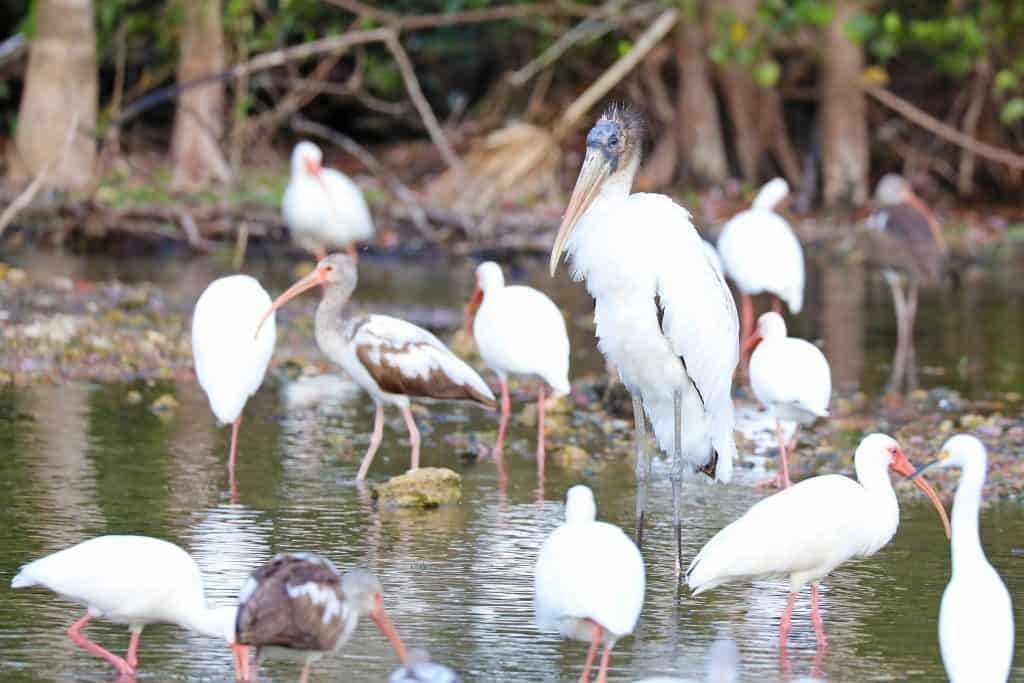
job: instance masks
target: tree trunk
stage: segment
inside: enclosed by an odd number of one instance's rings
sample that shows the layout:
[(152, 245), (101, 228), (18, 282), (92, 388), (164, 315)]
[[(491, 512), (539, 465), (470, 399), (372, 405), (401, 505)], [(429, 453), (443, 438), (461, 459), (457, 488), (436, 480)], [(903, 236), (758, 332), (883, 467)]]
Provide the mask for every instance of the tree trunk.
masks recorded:
[(869, 148), (864, 93), (858, 86), (863, 66), (863, 54), (860, 46), (853, 43), (844, 32), (844, 24), (859, 11), (857, 0), (835, 0), (833, 22), (823, 33), (825, 43), (822, 47), (823, 69), (821, 92), (821, 119), (823, 178), (823, 197), (826, 205), (850, 204), (860, 205), (868, 198)]
[[(24, 92), (21, 100), (14, 144), (8, 154), (8, 180), (19, 185), (45, 172), (44, 185), (58, 189), (86, 189), (92, 184), (97, 145), (89, 133), (96, 130), (98, 83), (94, 20), (91, 0), (38, 0), (37, 31), (31, 43)], [(74, 123), (79, 132), (71, 133), (70, 128)]]
[[(218, 81), (207, 85), (190, 89), (181, 94), (177, 102), (171, 150), (175, 165), (172, 186), (175, 190), (195, 190), (205, 188), (212, 182), (225, 182), (230, 180), (230, 171), (220, 147), (224, 121), (224, 85)], [(221, 24), (221, 0), (181, 0), (184, 11), (177, 76), (178, 83), (183, 83), (224, 69), (225, 59), (224, 42)]]
[(676, 58), (680, 81), (677, 102), (679, 143), (689, 171), (699, 183), (720, 183), (728, 177), (728, 164), (725, 153), (719, 115), (719, 110), (711, 80), (711, 75), (705, 50), (703, 20), (685, 21), (676, 29)]

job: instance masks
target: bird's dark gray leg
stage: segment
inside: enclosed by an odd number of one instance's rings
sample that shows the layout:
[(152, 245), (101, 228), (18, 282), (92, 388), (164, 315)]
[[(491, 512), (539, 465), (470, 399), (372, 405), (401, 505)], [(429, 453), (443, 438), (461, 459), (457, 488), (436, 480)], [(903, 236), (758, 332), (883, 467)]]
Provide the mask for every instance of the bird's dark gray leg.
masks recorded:
[(682, 421), (681, 417), (682, 405), (682, 389), (677, 389), (674, 393), (674, 449), (670, 479), (672, 487), (673, 507), (673, 522), (676, 539), (676, 574), (677, 580), (682, 574), (681, 520), (681, 486), (683, 462), (682, 457), (682, 439), (681, 435)]
[(916, 281), (912, 280), (908, 286), (907, 305), (907, 315), (908, 319), (907, 326), (908, 340), (912, 345), (914, 323), (916, 316), (918, 300), (918, 293), (919, 289)]
[(898, 336), (898, 345), (901, 346), (906, 343), (906, 321), (908, 313), (908, 304), (904, 296), (899, 280), (899, 275), (893, 271), (886, 271), (885, 277), (891, 289), (897, 326)]
[(647, 448), (646, 421), (641, 400), (636, 396), (632, 396), (632, 404), (634, 413), (636, 449), (636, 480), (637, 484), (636, 505), (636, 515), (635, 520), (636, 526), (635, 537), (638, 548), (642, 546), (642, 540), (646, 506), (647, 486), (650, 471)]

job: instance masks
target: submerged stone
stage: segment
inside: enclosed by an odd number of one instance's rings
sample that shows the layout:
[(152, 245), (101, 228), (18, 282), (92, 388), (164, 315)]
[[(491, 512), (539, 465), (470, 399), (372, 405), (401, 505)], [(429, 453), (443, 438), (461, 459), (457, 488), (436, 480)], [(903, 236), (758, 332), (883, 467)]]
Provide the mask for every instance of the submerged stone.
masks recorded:
[(375, 484), (371, 490), (379, 505), (386, 507), (429, 508), (461, 502), (461, 476), (452, 470), (445, 468), (426, 467), (417, 469), (396, 476), (381, 484)]

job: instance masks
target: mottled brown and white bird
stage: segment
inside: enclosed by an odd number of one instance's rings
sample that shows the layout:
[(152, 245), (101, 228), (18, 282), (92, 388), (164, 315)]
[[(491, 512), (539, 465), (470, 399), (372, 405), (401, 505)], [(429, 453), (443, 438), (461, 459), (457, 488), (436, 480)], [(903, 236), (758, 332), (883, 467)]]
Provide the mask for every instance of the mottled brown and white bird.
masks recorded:
[[(280, 553), (268, 563), (253, 573), (240, 592), (235, 638), (238, 643), (257, 647), (257, 664), (262, 650), (269, 647), (284, 648), (305, 653), (306, 659), (301, 678), (302, 683), (308, 682), (312, 662), (326, 653), (338, 650), (349, 641), (360, 617), (369, 616), (391, 643), (404, 666), (406, 662), (405, 647), (384, 608), (381, 584), (374, 574), (364, 569), (353, 569), (342, 574), (328, 559), (313, 553)], [(243, 678), (249, 680), (248, 661), (243, 665)]]
[[(919, 288), (938, 285), (943, 275), (947, 247), (938, 222), (924, 203), (915, 194), (907, 181), (897, 174), (885, 174), (876, 187), (875, 197), (880, 206), (867, 221), (875, 240), (877, 254), (885, 266), (886, 279), (891, 289), (897, 321), (899, 344), (904, 345), (911, 341), (917, 308)], [(905, 292), (901, 280), (907, 280)]]
[(456, 356), (433, 334), (408, 322), (389, 316), (374, 314), (345, 319), (343, 310), (357, 284), (356, 263), (345, 254), (333, 254), (320, 261), (311, 273), (294, 284), (276, 299), (267, 313), (267, 317), (288, 301), (310, 288), (322, 285), (324, 293), (315, 315), (315, 335), (318, 346), (327, 357), (345, 369), (376, 402), (375, 425), (369, 448), (358, 471), (357, 481), (363, 480), (383, 437), (383, 410), (385, 405), (395, 405), (401, 409), (410, 435), (411, 447), (411, 470), (419, 466), (420, 436), (410, 409), (410, 398), (424, 398), (473, 402), (491, 408), (496, 404), (494, 394), (477, 372)]

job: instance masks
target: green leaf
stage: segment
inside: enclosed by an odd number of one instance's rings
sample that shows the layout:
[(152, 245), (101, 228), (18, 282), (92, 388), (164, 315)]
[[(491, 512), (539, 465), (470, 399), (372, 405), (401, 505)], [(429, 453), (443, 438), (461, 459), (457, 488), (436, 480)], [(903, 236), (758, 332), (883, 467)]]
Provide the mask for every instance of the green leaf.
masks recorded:
[(754, 73), (754, 78), (757, 83), (763, 87), (772, 87), (777, 83), (780, 75), (780, 67), (778, 63), (773, 60), (760, 62), (755, 68)]
[(620, 40), (617, 44), (617, 53), (619, 57), (621, 57), (629, 53), (632, 49), (633, 45), (632, 41), (626, 40)]
[(994, 92), (1000, 94), (1017, 88), (1019, 81), (1017, 74), (1008, 69), (1002, 69), (996, 73), (994, 81)]
[(1014, 97), (1004, 104), (1000, 112), (1000, 118), (1006, 125), (1011, 125), (1021, 120), (1024, 116), (1024, 97)]
[(851, 41), (857, 44), (864, 44), (878, 32), (878, 21), (874, 16), (866, 14), (858, 14), (853, 16), (844, 24), (843, 28), (844, 32)]
[(899, 14), (894, 11), (889, 11), (883, 16), (882, 27), (885, 32), (892, 34), (899, 33), (901, 26), (901, 20)]

